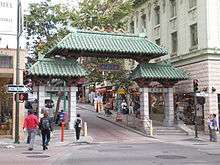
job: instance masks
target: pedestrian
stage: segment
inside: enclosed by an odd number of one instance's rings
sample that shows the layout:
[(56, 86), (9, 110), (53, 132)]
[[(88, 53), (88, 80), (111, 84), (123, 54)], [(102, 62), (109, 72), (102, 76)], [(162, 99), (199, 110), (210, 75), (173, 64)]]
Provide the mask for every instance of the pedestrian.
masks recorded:
[(216, 118), (216, 114), (212, 114), (211, 119), (209, 122), (209, 126), (210, 136), (210, 141), (213, 142), (217, 142), (217, 136), (216, 131), (218, 131), (217, 121)]
[(77, 113), (76, 121), (75, 119), (74, 126), (76, 134), (76, 140), (77, 142), (80, 138), (80, 133), (82, 125), (82, 120), (79, 113), (78, 115)]
[(38, 119), (36, 115), (34, 115), (32, 110), (28, 110), (28, 115), (25, 119), (24, 121), (23, 130), (26, 131), (27, 129), (28, 136), (27, 141), (29, 144), (29, 148), (27, 149), (31, 151), (32, 149), (33, 151), (35, 136), (37, 132), (37, 130), (39, 123)]
[(98, 106), (98, 96), (96, 94), (94, 98), (94, 104), (95, 110), (98, 114), (99, 111)]
[(128, 114), (128, 109), (127, 104), (125, 100), (123, 100), (121, 104), (121, 109), (123, 114)]
[(52, 123), (47, 111), (46, 112), (45, 110), (44, 115), (40, 120), (39, 128), (40, 128), (42, 136), (42, 142), (43, 150), (48, 149), (48, 147), (47, 147), (50, 141), (50, 133), (52, 130)]

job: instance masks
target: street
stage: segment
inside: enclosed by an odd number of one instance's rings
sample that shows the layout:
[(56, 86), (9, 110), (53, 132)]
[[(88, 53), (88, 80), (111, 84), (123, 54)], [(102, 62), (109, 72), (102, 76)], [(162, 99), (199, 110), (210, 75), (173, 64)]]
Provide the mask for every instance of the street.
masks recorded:
[(211, 143), (207, 141), (194, 141), (190, 140), (190, 137), (185, 137), (174, 140), (168, 140), (145, 137), (108, 122), (97, 117), (97, 114), (91, 110), (87, 110), (79, 105), (77, 113), (80, 113), (84, 121), (86, 121), (88, 125), (88, 135), (92, 137), (93, 141), (89, 144), (85, 143), (80, 143), (78, 144), (71, 142), (65, 145), (58, 145), (54, 146), (52, 142), (50, 147), (49, 145), (49, 150), (43, 151), (39, 141), (37, 142), (34, 151), (27, 151), (27, 147), (24, 145), (19, 146), (14, 149), (10, 149), (0, 148), (1, 152), (0, 157), (0, 164), (15, 165), (37, 164), (46, 165), (99, 165), (134, 165), (179, 165), (183, 164), (190, 165), (218, 165), (220, 161), (220, 147), (219, 143)]

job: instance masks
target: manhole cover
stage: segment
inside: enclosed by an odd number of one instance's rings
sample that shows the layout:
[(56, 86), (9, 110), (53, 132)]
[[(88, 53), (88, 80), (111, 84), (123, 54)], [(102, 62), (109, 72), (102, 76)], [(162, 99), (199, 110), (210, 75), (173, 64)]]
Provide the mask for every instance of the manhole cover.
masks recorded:
[(156, 158), (165, 159), (186, 159), (186, 157), (185, 156), (173, 155), (159, 155), (155, 156)]
[(21, 154), (42, 154), (44, 152), (24, 152)]
[(220, 156), (220, 153), (207, 153), (208, 155), (219, 156)]
[(30, 158), (47, 158), (51, 156), (48, 155), (30, 155), (26, 157)]

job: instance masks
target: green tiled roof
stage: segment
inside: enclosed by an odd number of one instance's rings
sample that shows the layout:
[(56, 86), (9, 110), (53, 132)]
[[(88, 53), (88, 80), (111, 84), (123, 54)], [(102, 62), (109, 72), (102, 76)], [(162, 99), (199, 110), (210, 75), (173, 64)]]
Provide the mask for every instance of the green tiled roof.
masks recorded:
[(139, 64), (133, 71), (130, 75), (130, 78), (134, 80), (136, 79), (143, 78), (151, 80), (175, 80), (184, 80), (189, 78), (189, 76), (182, 70), (174, 67), (170, 65), (165, 65), (152, 63), (149, 63), (145, 64)]
[(43, 76), (62, 77), (80, 77), (88, 75), (88, 74), (87, 70), (82, 67), (76, 60), (64, 59), (55, 59), (43, 58), (35, 63), (28, 71), (30, 74), (31, 75), (39, 76)]
[(57, 54), (61, 51), (65, 50), (69, 50), (70, 52), (81, 53), (79, 52), (88, 53), (99, 53), (99, 57), (105, 56), (105, 53), (111, 53), (117, 55), (118, 57), (122, 56), (124, 57), (129, 54), (130, 55), (134, 56), (138, 55), (141, 57), (146, 57), (151, 59), (152, 58), (162, 56), (168, 53), (167, 52), (164, 48), (163, 48), (155, 44), (144, 37), (140, 37), (132, 34), (116, 33), (99, 32), (87, 31), (83, 31), (77, 30), (74, 32), (69, 34), (65, 37), (52, 49), (46, 54), (49, 55), (53, 55)]

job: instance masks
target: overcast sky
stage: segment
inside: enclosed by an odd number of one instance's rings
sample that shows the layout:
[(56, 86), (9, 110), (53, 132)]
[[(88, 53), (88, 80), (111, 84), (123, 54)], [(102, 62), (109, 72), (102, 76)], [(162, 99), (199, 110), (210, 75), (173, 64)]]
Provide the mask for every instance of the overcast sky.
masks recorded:
[[(81, 0), (52, 0), (53, 3), (63, 3), (64, 4), (69, 2), (70, 4), (71, 5), (75, 7), (78, 7), (78, 2)], [(23, 8), (26, 9), (27, 8), (29, 3), (38, 3), (43, 1), (45, 0), (21, 0)]]

